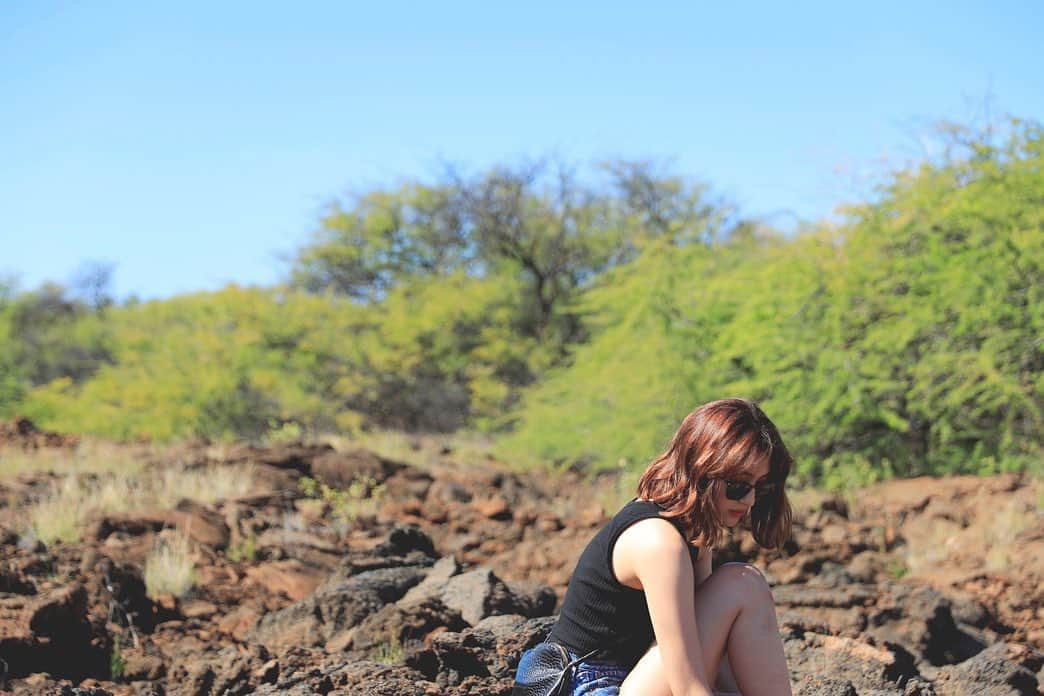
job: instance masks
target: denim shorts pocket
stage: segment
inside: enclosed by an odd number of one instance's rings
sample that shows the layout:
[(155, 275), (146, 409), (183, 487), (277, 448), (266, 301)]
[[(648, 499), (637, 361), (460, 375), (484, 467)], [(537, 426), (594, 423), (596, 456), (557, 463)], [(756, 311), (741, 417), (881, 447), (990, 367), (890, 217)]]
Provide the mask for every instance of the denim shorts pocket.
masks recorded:
[(586, 662), (579, 664), (573, 678), (573, 685), (572, 696), (618, 696), (619, 688), (628, 674), (628, 671), (613, 663)]

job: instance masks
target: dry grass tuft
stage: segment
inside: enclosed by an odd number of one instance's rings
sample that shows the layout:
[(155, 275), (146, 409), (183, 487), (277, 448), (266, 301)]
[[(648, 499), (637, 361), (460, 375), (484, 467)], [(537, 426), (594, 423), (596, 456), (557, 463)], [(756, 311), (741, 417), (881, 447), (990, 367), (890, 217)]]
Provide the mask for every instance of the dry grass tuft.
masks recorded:
[(83, 484), (77, 476), (69, 476), (54, 488), (53, 492), (39, 501), (28, 509), (28, 525), (32, 536), (49, 546), (60, 541), (65, 542), (79, 540), (82, 527)]
[(187, 531), (176, 530), (171, 533), (165, 533), (158, 536), (154, 546), (145, 559), (144, 578), (148, 595), (154, 598), (161, 594), (169, 593), (179, 597), (184, 595), (195, 585), (195, 574), (190, 542)]
[(404, 663), (405, 651), (403, 646), (396, 638), (392, 638), (387, 641), (381, 643), (375, 646), (370, 652), (370, 658), (379, 664), (390, 666)]

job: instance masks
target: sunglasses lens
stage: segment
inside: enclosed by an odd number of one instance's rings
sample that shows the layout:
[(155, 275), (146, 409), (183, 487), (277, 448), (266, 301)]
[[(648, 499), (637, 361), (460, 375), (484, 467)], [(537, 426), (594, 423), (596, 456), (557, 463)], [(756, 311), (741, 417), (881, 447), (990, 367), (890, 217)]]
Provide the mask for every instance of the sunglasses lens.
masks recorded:
[(737, 501), (744, 499), (752, 489), (755, 489), (755, 498), (762, 498), (771, 494), (775, 489), (775, 484), (769, 483), (762, 483), (757, 486), (743, 481), (737, 481), (725, 480), (725, 495), (728, 500)]
[(748, 483), (740, 481), (725, 481), (726, 487), (725, 494), (727, 499), (734, 501), (738, 501), (747, 496), (750, 491), (754, 486)]

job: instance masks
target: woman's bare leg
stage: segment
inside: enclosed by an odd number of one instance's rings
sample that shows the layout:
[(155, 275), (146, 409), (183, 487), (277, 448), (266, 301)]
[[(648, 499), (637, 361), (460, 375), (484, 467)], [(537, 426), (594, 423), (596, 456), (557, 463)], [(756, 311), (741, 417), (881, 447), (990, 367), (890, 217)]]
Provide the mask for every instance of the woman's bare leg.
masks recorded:
[[(696, 620), (706, 672), (720, 676), (717, 688), (725, 690), (738, 690), (745, 696), (789, 696), (791, 692), (789, 677), (775, 615), (775, 608), (769, 587), (759, 570), (747, 564), (730, 563), (722, 566), (700, 585), (696, 593)], [(663, 672), (659, 648), (654, 645), (641, 659), (626, 679), (621, 689), (621, 696), (672, 696)], [(720, 670), (725, 654), (728, 658), (728, 668)]]
[(722, 656), (718, 670), (716, 682), (714, 688), (723, 692), (734, 692), (739, 693), (739, 687), (733, 674), (731, 668), (727, 654)]

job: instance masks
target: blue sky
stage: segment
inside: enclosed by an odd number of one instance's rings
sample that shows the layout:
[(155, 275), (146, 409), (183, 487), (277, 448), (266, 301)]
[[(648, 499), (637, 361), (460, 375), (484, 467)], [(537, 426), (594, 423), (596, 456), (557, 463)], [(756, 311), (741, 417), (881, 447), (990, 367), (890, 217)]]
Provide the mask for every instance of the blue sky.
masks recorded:
[(978, 116), (988, 95), (997, 111), (1044, 119), (1044, 4), (1035, 0), (980, 2), (801, 2), (705, 3), (701, 2), (355, 3), (54, 2), (5, 0), (0, 15), (0, 275), (17, 277), (23, 290), (47, 280), (68, 281), (84, 261), (113, 263), (116, 296), (162, 297), (234, 283), (270, 285), (283, 278), (283, 256), (307, 241), (323, 203), (344, 192), (434, 176), (446, 160), (471, 169), (551, 153), (581, 163), (617, 156), (669, 158), (675, 171), (706, 181), (748, 213), (780, 220), (822, 218), (838, 204), (866, 196), (873, 173), (919, 154), (919, 138), (936, 119), (966, 120)]

